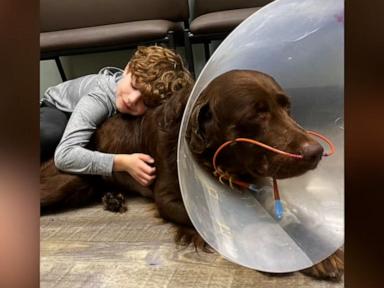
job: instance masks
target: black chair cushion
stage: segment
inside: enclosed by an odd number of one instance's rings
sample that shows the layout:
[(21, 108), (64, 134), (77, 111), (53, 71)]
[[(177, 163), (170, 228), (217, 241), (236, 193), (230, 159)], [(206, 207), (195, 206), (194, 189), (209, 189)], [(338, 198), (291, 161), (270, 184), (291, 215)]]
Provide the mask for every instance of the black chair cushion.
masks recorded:
[(71, 29), (75, 29), (128, 22), (150, 20), (168, 20), (174, 22), (179, 22), (188, 20), (189, 15), (188, 0), (100, 0), (40, 0), (40, 32), (47, 32)]
[(230, 10), (224, 11), (214, 12), (202, 15), (196, 18), (191, 22), (190, 27), (191, 32), (196, 35), (200, 34), (219, 33), (223, 33), (231, 31), (245, 19), (261, 8), (262, 7), (256, 7), (252, 8), (247, 8)]
[(148, 20), (144, 21), (139, 21), (90, 27), (57, 31), (40, 33), (40, 45), (41, 53), (56, 51), (63, 51), (73, 49), (120, 45), (128, 43), (132, 43), (156, 39), (160, 39), (166, 36), (168, 31), (182, 31), (182, 27), (181, 23), (176, 23), (165, 20)]

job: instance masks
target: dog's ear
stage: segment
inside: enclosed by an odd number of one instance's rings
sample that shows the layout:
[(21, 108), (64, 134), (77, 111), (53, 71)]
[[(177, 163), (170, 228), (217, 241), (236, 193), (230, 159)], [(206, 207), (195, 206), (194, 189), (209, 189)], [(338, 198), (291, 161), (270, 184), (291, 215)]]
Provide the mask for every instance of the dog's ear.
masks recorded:
[(209, 145), (209, 139), (206, 138), (206, 128), (212, 120), (212, 113), (210, 109), (209, 102), (205, 102), (197, 105), (194, 109), (191, 116), (188, 128), (187, 136), (187, 140), (190, 148), (193, 153), (198, 154), (202, 154), (206, 149)]

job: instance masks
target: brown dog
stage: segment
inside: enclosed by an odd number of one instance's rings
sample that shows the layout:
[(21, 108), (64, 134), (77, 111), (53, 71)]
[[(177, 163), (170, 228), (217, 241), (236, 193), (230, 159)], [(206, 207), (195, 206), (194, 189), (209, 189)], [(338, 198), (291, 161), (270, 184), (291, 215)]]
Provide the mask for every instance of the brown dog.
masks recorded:
[[(294, 177), (315, 168), (320, 160), (323, 150), (321, 146), (309, 136), (289, 115), (290, 101), (281, 88), (270, 76), (259, 72), (234, 70), (223, 74), (212, 81), (201, 94), (193, 109), (186, 137), (192, 152), (207, 169), (211, 169), (211, 160), (214, 152), (223, 142), (239, 137), (252, 138), (285, 151), (297, 154), (301, 154), (305, 157), (299, 161), (271, 153), (255, 146), (241, 143), (226, 149), (218, 159), (221, 168), (231, 174), (246, 181), (254, 182), (261, 177), (272, 176), (278, 178)], [(154, 157), (157, 170), (157, 178), (151, 187), (142, 187), (126, 173), (116, 173), (111, 177), (104, 177), (103, 182), (111, 182), (127, 191), (137, 192), (146, 197), (154, 198), (160, 214), (165, 219), (188, 228), (180, 229), (180, 238), (198, 244), (204, 243), (193, 228), (184, 206), (178, 184), (176, 154), (178, 135), (182, 116), (190, 92), (189, 88), (175, 94), (164, 104), (148, 111), (140, 118), (118, 114), (105, 122), (96, 132), (89, 148), (108, 153), (145, 153)], [(55, 168), (52, 160), (41, 167), (41, 203), (42, 207), (58, 204), (77, 205), (86, 203), (95, 192), (97, 177), (81, 176), (62, 173)], [(342, 256), (338, 253), (305, 271), (309, 274), (321, 278), (339, 279), (343, 270)], [(103, 199), (106, 208), (115, 211), (124, 211), (123, 198), (109, 193)]]
[[(273, 78), (261, 72), (244, 70), (233, 70), (225, 73), (211, 81), (199, 96), (192, 110), (186, 137), (191, 151), (195, 157), (208, 171), (213, 172), (212, 159), (217, 148), (226, 141), (238, 138), (251, 138), (268, 145), (286, 152), (303, 155), (303, 159), (290, 158), (270, 151), (255, 145), (246, 143), (238, 143), (230, 145), (220, 153), (217, 163), (221, 169), (236, 178), (249, 183), (257, 183), (266, 177), (273, 177), (279, 179), (298, 176), (312, 169), (316, 168), (323, 154), (323, 149), (320, 144), (307, 134), (290, 116), (290, 101), (284, 91)], [(303, 272), (312, 276), (324, 279), (339, 280), (342, 275), (344, 267), (343, 252), (340, 250), (319, 264), (307, 269)]]

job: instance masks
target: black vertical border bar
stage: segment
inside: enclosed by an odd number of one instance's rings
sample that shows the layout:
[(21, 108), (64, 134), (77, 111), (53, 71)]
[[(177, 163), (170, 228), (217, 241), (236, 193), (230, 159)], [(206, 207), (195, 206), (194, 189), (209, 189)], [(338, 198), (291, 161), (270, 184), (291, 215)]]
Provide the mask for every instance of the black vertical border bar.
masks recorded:
[(346, 31), (345, 38), (346, 47), (345, 76), (345, 115), (346, 171), (345, 178), (346, 204), (345, 287), (359, 288), (364, 287), (370, 288), (383, 287), (384, 265), (384, 221), (384, 187), (382, 183), (384, 178), (384, 74), (384, 2), (379, 0), (368, 1), (348, 0), (346, 4), (345, 22)]
[(0, 0), (0, 7), (0, 130), (0, 264), (0, 287), (39, 287), (39, 0)]

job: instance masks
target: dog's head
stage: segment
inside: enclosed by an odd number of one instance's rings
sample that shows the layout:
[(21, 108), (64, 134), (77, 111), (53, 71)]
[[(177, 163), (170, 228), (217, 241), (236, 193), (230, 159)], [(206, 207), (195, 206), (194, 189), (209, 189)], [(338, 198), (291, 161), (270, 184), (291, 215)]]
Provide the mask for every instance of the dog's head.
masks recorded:
[(193, 109), (188, 126), (186, 138), (192, 152), (200, 161), (211, 163), (213, 155), (217, 148), (226, 141), (241, 137), (254, 139), (273, 147), (290, 153), (303, 155), (302, 159), (290, 158), (270, 151), (255, 145), (246, 143), (235, 143), (222, 150), (217, 160), (217, 164), (226, 172), (249, 181), (262, 177), (288, 178), (300, 175), (316, 167), (320, 160), (323, 152), (321, 145), (307, 134), (305, 130), (296, 123), (290, 116), (290, 100), (282, 89), (273, 78), (261, 72), (246, 70), (232, 70), (221, 75), (213, 80), (202, 92)]

